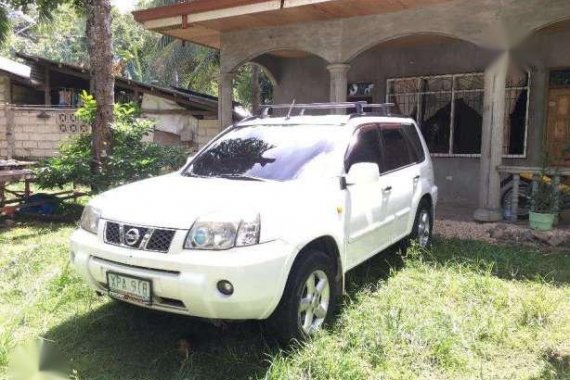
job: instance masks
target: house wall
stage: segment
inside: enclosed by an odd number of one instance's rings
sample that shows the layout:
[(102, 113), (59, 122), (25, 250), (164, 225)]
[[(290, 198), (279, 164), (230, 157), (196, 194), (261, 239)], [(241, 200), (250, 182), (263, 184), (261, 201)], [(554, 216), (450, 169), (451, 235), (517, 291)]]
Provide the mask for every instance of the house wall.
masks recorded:
[[(90, 131), (90, 127), (83, 124), (75, 117), (76, 108), (64, 108), (33, 106), (15, 106), (9, 103), (11, 98), (10, 93), (12, 88), (9, 77), (0, 76), (0, 159), (9, 157), (35, 160), (53, 156), (62, 142), (73, 136)], [(184, 108), (177, 105), (163, 102), (162, 98), (150, 97), (143, 104), (143, 117), (155, 120), (158, 124), (157, 130), (144, 139), (166, 145), (183, 145), (192, 150), (198, 150), (219, 133), (217, 126), (217, 120), (199, 120)]]
[(209, 142), (220, 132), (219, 130), (218, 119), (204, 119), (198, 121), (198, 131), (196, 141), (199, 149), (206, 145)]
[(11, 87), (10, 82), (10, 78), (6, 76), (0, 76), (0, 104), (5, 103), (10, 103), (11, 99), (11, 95), (10, 93)]
[(4, 105), (0, 105), (0, 159), (11, 156), (11, 152), (9, 150), (8, 135), (6, 115), (6, 109)]
[[(369, 82), (375, 83), (374, 102), (386, 102), (386, 81), (390, 78), (417, 76), (482, 72), (496, 56), (496, 51), (479, 47), (468, 42), (441, 37), (433, 42), (413, 43), (393, 43), (381, 44), (366, 51), (355, 58), (348, 73), (348, 83)], [(539, 165), (541, 160), (543, 136), (546, 119), (545, 104), (548, 92), (548, 68), (570, 67), (570, 30), (556, 30), (536, 34), (521, 46), (517, 54), (520, 58), (518, 64), (531, 73), (527, 146), (527, 157), (522, 159), (504, 158), (505, 165)], [(278, 70), (279, 84), (274, 90), (274, 99), (276, 103), (289, 103), (294, 98), (303, 102), (327, 101), (329, 89), (329, 74), (326, 68), (326, 62), (316, 56), (298, 59), (279, 58)], [(436, 181), (440, 189), (441, 200), (454, 201), (476, 204), (478, 196), (479, 171), (480, 162), (479, 158), (458, 157), (433, 157)]]
[[(55, 154), (60, 144), (72, 136), (88, 132), (90, 128), (76, 120), (75, 115), (76, 109), (72, 109), (29, 107), (20, 107), (8, 105), (0, 105), (0, 158), (11, 157), (15, 158), (36, 160), (51, 157)], [(219, 133), (217, 120), (196, 120), (197, 130), (193, 136), (189, 136), (191, 143), (187, 146), (192, 150), (196, 150), (202, 147)], [(175, 145), (181, 143), (180, 136), (161, 131), (157, 131), (146, 138), (151, 141), (166, 145)], [(47, 115), (47, 118), (37, 117), (41, 114)]]
[(197, 130), (198, 120), (190, 111), (174, 102), (160, 97), (144, 93), (142, 100), (142, 108), (143, 117), (154, 120), (157, 133), (155, 136), (155, 141), (166, 145), (183, 144), (191, 145)]
[[(485, 70), (493, 49), (499, 54), (528, 44), (527, 39), (535, 32), (555, 23), (570, 19), (570, 2), (566, 0), (456, 0), (451, 2), (383, 14), (286, 25), (266, 28), (257, 28), (221, 34), (221, 67), (223, 73), (235, 72), (241, 64), (253, 60), (263, 63), (279, 81), (274, 101), (288, 103), (293, 98), (304, 101), (318, 101), (339, 98), (336, 93), (326, 97), (330, 93), (331, 77), (327, 72), (326, 65), (353, 65), (348, 74), (348, 81), (378, 81), (375, 100), (384, 101), (385, 79), (390, 76), (408, 76)], [(542, 56), (542, 62), (537, 64), (521, 61), (532, 73), (527, 159), (504, 159), (505, 164), (537, 164), (540, 159), (540, 149), (544, 127), (548, 68), (554, 66), (569, 66), (570, 62), (567, 58), (569, 46), (567, 36), (553, 35), (538, 45), (542, 51), (535, 51), (534, 57)], [(476, 158), (435, 158), (437, 180), (442, 199), (476, 204), (480, 190), (480, 160)], [(270, 54), (278, 50), (307, 52), (310, 56), (321, 58), (285, 59)], [(455, 44), (448, 41), (442, 47), (425, 42), (426, 38), (435, 36), (464, 42)], [(396, 46), (398, 41), (407, 38), (416, 41), (415, 46)], [(231, 112), (228, 108), (221, 110), (222, 116)], [(341, 74), (332, 84), (337, 85)]]
[(551, 23), (570, 17), (570, 3), (566, 0), (456, 0), (440, 4), (410, 9), (403, 11), (325, 21), (294, 24), (267, 28), (255, 28), (238, 31), (234, 30), (221, 35), (221, 64), (223, 72), (232, 72), (241, 65), (265, 53), (281, 49), (306, 51), (322, 58), (331, 63), (348, 63), (360, 53), (380, 43), (411, 35), (423, 35), (430, 34), (453, 37), (489, 48), (510, 49), (534, 31)]
[(144, 118), (153, 119), (156, 123), (156, 131), (154, 135), (154, 142), (166, 145), (177, 145), (182, 144), (193, 150), (200, 149), (219, 133), (218, 120), (205, 118), (201, 119), (196, 118), (185, 108), (180, 106), (175, 102), (163, 99), (146, 93), (143, 97), (142, 108)]
[(297, 103), (318, 102), (325, 102), (329, 101), (329, 73), (326, 67), (327, 63), (322, 59), (315, 56), (311, 56), (303, 58), (284, 58), (278, 59), (279, 63), (278, 67), (279, 81), (279, 85), (274, 88), (274, 102), (278, 104), (286, 104), (290, 103), (295, 99)]
[(38, 90), (34, 90), (28, 87), (13, 83), (11, 87), (11, 103), (14, 104), (37, 105), (45, 105), (45, 95), (43, 91)]

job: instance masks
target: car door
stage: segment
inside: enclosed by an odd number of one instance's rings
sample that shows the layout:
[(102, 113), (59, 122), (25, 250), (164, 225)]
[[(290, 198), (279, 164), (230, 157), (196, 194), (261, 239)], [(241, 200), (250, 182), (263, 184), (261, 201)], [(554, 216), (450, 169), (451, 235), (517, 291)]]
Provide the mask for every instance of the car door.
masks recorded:
[[(390, 234), (387, 205), (383, 201), (383, 189), (385, 185), (381, 176), (377, 181), (362, 183), (352, 184), (347, 187), (347, 202), (346, 206), (347, 212), (346, 232), (347, 240), (346, 254), (347, 269), (352, 268), (381, 250), (390, 244)], [(356, 132), (346, 157), (345, 166), (347, 174), (353, 164), (363, 162), (374, 163), (380, 166), (381, 160), (379, 132), (377, 124), (371, 124), (360, 127)]]
[(410, 219), (414, 217), (412, 208), (414, 196), (420, 177), (419, 168), (417, 164), (417, 155), (410, 143), (401, 123), (385, 123), (380, 126), (382, 161), (382, 177), (386, 185), (383, 191), (384, 201), (388, 206), (387, 214), (390, 221), (390, 234), (392, 244), (409, 234), (408, 228)]

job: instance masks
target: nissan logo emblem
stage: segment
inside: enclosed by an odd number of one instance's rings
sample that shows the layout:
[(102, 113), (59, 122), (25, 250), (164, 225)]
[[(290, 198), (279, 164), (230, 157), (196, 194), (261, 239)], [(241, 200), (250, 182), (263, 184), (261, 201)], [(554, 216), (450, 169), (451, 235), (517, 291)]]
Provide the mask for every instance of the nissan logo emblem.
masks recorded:
[(140, 238), (140, 234), (139, 230), (135, 228), (130, 228), (125, 234), (125, 243), (130, 246), (133, 246), (138, 242)]

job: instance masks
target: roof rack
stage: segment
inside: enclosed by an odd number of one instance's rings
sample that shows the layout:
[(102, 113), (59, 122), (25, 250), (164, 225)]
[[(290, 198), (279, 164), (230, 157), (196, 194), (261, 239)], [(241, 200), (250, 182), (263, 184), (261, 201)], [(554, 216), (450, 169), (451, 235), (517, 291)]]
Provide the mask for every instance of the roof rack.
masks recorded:
[(263, 118), (270, 117), (270, 110), (288, 110), (286, 118), (291, 117), (293, 110), (299, 110), (297, 116), (303, 116), (307, 110), (325, 110), (348, 109), (354, 109), (355, 112), (349, 114), (350, 116), (367, 115), (372, 114), (364, 111), (367, 109), (377, 109), (381, 112), (373, 112), (373, 114), (381, 114), (381, 116), (391, 116), (391, 108), (395, 106), (395, 103), (374, 104), (370, 104), (366, 101), (350, 102), (311, 103), (307, 104), (296, 104), (294, 100), (291, 104), (264, 105), (260, 106), (260, 115), (256, 116)]

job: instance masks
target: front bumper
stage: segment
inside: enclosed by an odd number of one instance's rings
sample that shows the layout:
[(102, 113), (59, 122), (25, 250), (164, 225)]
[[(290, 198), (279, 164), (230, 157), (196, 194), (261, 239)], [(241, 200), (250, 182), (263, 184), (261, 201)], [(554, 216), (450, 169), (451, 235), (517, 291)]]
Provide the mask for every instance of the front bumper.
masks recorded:
[[(175, 313), (213, 319), (265, 319), (271, 315), (281, 298), (294, 255), (294, 247), (278, 240), (249, 247), (242, 247), (224, 251), (188, 251), (180, 250), (174, 253), (161, 253), (144, 251), (105, 244), (101, 238), (101, 234), (95, 235), (79, 229), (71, 236), (71, 261), (79, 274), (96, 291), (107, 293), (107, 271), (148, 279), (152, 281), (153, 295), (152, 305), (144, 307)], [(216, 285), (219, 280), (228, 280), (234, 285), (234, 293), (230, 296), (225, 296), (218, 291)], [(176, 231), (182, 240), (185, 235), (185, 231)]]

